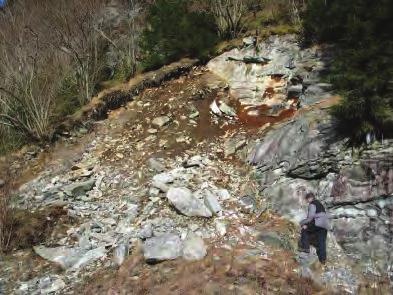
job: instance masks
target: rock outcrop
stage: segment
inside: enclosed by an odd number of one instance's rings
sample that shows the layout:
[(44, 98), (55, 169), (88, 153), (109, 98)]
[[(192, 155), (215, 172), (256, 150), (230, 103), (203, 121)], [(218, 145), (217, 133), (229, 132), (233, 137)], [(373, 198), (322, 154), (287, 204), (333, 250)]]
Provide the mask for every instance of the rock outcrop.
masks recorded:
[[(256, 48), (248, 46), (231, 50), (212, 60), (208, 64), (208, 68), (228, 83), (230, 94), (235, 100), (234, 105), (240, 104), (245, 108), (248, 115), (257, 116), (263, 113), (270, 115), (277, 115), (284, 109), (297, 108), (299, 102), (304, 105), (313, 104), (329, 96), (331, 85), (319, 82), (320, 73), (326, 69), (331, 59), (326, 50), (315, 48), (301, 49), (295, 36), (271, 36), (265, 42), (261, 42)], [(225, 102), (219, 101), (213, 104), (212, 111), (217, 114), (226, 113), (222, 107), (227, 108)]]
[(392, 246), (392, 236), (393, 230), (391, 217), (393, 213), (393, 156), (392, 141), (376, 142), (362, 150), (346, 148), (344, 141), (334, 138), (334, 132), (331, 119), (326, 111), (313, 111), (271, 131), (257, 143), (249, 156), (249, 162), (255, 165), (263, 194), (272, 204), (279, 213), (296, 222), (303, 218), (306, 204), (303, 199), (306, 192), (311, 191), (315, 192), (318, 198), (324, 202), (328, 208), (332, 218), (333, 228), (333, 236), (342, 247), (347, 255), (362, 265), (365, 272), (375, 271), (385, 275), (393, 262), (393, 258), (389, 250)]

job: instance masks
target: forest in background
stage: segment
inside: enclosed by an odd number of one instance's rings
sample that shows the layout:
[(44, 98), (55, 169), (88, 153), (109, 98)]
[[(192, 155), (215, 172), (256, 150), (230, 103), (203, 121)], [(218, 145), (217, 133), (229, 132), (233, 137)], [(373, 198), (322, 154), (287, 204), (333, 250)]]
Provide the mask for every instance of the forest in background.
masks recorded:
[(204, 61), (217, 54), (219, 46), (246, 35), (258, 34), (262, 38), (272, 34), (299, 33), (299, 39), (306, 45), (320, 43), (330, 43), (337, 47), (335, 61), (326, 78), (343, 97), (343, 101), (331, 111), (337, 119), (337, 130), (341, 135), (349, 137), (351, 144), (363, 143), (367, 134), (377, 138), (391, 136), (393, 116), (392, 81), (392, 29), (393, 4), (388, 0), (373, 1), (361, 0), (340, 1), (336, 0), (195, 0), (191, 1), (173, 0), (142, 1), (136, 0), (115, 0), (110, 2), (102, 0), (34, 1), (16, 0), (8, 3), (0, 12), (0, 153), (6, 153), (26, 143), (46, 143), (55, 139), (55, 125), (87, 103), (103, 88), (126, 80), (138, 73), (157, 68), (183, 57), (194, 57)]

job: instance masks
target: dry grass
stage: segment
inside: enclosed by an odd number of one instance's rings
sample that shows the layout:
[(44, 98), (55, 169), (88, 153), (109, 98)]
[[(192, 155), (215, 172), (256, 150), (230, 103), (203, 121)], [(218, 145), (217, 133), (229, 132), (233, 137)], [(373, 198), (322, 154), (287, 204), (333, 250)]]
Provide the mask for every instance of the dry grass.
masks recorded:
[(0, 188), (0, 252), (4, 251), (10, 247), (13, 230), (14, 218), (14, 211), (10, 203), (10, 188), (11, 186), (9, 181), (5, 181), (7, 182)]
[(6, 253), (14, 250), (23, 249), (27, 249), (46, 240), (50, 235), (54, 226), (55, 226), (59, 219), (66, 214), (65, 210), (59, 207), (49, 207), (36, 212), (32, 212), (15, 208), (12, 204), (12, 194), (13, 182), (9, 179), (4, 186), (0, 190), (0, 252)]
[(313, 294), (327, 294), (310, 281), (299, 277), (292, 271), (296, 266), (291, 253), (282, 251), (267, 259), (254, 255), (249, 255), (249, 249), (239, 247), (231, 251), (220, 249), (212, 249), (204, 260), (197, 262), (187, 262), (182, 260), (170, 261), (155, 265), (147, 265), (144, 261), (142, 254), (138, 251), (126, 261), (118, 271), (97, 274), (79, 290), (83, 294), (158, 294), (162, 295), (185, 294), (302, 294), (306, 295)]

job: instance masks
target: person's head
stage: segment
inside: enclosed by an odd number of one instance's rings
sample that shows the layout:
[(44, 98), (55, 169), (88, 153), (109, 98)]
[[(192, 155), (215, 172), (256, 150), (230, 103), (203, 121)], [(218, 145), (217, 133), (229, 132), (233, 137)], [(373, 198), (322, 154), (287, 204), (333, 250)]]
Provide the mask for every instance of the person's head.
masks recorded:
[(311, 203), (314, 199), (315, 201), (315, 197), (314, 193), (310, 192), (306, 194), (305, 199), (308, 203)]

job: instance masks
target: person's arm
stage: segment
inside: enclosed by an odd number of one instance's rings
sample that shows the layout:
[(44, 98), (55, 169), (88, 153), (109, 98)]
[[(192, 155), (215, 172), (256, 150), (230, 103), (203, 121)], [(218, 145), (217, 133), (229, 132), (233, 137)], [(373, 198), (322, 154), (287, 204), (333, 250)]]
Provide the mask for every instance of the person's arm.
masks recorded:
[(316, 211), (316, 206), (314, 204), (310, 204), (308, 208), (308, 213), (307, 218), (301, 221), (300, 224), (302, 226), (307, 224), (313, 221), (315, 217)]

